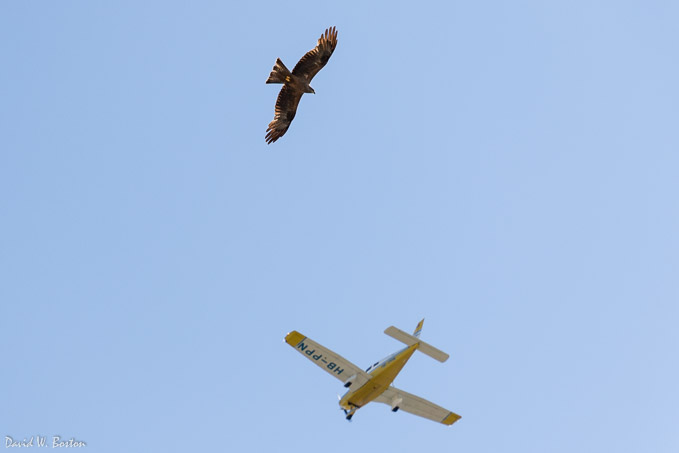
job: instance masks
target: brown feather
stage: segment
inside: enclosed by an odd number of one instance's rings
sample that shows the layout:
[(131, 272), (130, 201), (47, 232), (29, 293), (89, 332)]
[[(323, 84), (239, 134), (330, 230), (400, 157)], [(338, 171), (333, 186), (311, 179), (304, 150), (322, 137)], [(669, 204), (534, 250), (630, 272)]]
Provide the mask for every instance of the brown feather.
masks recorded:
[(337, 32), (335, 26), (325, 30), (319, 39), (316, 47), (304, 55), (295, 66), (289, 78), (285, 73), (290, 74), (281, 61), (278, 59), (270, 76), (266, 83), (284, 83), (276, 101), (275, 116), (268, 126), (265, 137), (267, 144), (273, 143), (285, 134), (295, 116), (297, 108), (305, 89), (308, 89), (311, 80), (325, 65), (332, 54), (337, 44)]
[(302, 96), (303, 92), (292, 87), (286, 84), (280, 91), (277, 100), (275, 110), (275, 117), (268, 125), (266, 137), (267, 144), (273, 143), (285, 134), (296, 114), (297, 108)]
[(305, 54), (295, 66), (291, 74), (303, 77), (309, 82), (323, 68), (334, 51), (337, 44), (337, 32), (335, 26), (325, 30), (319, 39), (316, 47)]

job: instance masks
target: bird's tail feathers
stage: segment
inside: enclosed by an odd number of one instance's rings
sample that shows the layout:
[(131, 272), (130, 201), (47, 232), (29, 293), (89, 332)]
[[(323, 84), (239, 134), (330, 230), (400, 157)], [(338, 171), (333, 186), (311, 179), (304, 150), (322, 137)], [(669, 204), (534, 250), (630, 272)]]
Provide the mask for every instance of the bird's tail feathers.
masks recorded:
[(267, 84), (272, 83), (285, 83), (290, 79), (291, 73), (288, 69), (278, 57), (271, 73), (266, 81)]

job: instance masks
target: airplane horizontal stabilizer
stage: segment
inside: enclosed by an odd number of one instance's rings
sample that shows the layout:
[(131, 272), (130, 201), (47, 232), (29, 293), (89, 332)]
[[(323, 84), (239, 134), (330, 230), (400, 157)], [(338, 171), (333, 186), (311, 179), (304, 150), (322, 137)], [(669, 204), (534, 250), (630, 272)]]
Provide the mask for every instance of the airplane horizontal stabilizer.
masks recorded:
[(431, 357), (440, 362), (444, 362), (449, 358), (448, 354), (423, 341), (419, 338), (413, 335), (407, 333), (393, 326), (389, 326), (384, 332), (386, 334), (399, 341), (409, 346), (419, 343), (418, 349), (423, 353)]

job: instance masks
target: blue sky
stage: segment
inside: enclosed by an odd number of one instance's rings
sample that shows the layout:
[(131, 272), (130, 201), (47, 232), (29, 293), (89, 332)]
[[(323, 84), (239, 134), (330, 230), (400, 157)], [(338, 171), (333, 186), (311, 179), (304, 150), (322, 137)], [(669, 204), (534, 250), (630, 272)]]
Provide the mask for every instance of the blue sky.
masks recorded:
[[(0, 436), (58, 435), (87, 442), (89, 451), (380, 451), (671, 452), (679, 451), (679, 234), (679, 63), (676, 57), (678, 5), (672, 1), (467, 2), (133, 2), (4, 2), (0, 8), (0, 216), (0, 298), (2, 361)], [(345, 389), (282, 342), (286, 333), (296, 329), (364, 368), (401, 346), (381, 332), (392, 324), (410, 332), (424, 316), (423, 339), (452, 355), (443, 365), (421, 354), (414, 356), (394, 384), (463, 415), (449, 428), (374, 404), (364, 408), (347, 424), (335, 397)], [(288, 134), (268, 147), (263, 140), (279, 88), (264, 83), (277, 56), (291, 67), (332, 24), (339, 29), (339, 44), (329, 63), (312, 82), (317, 94), (304, 96)]]

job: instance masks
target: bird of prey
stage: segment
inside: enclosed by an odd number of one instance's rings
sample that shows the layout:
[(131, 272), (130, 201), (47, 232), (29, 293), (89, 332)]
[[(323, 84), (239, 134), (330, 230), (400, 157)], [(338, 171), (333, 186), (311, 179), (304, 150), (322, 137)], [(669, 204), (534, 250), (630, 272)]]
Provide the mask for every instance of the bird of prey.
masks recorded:
[(311, 80), (325, 65), (335, 49), (337, 42), (337, 32), (335, 26), (325, 30), (319, 39), (316, 47), (305, 54), (290, 72), (278, 57), (272, 71), (265, 83), (283, 83), (276, 102), (274, 119), (268, 124), (266, 139), (267, 144), (273, 143), (285, 134), (295, 116), (297, 108), (303, 93), (316, 93), (310, 85)]

